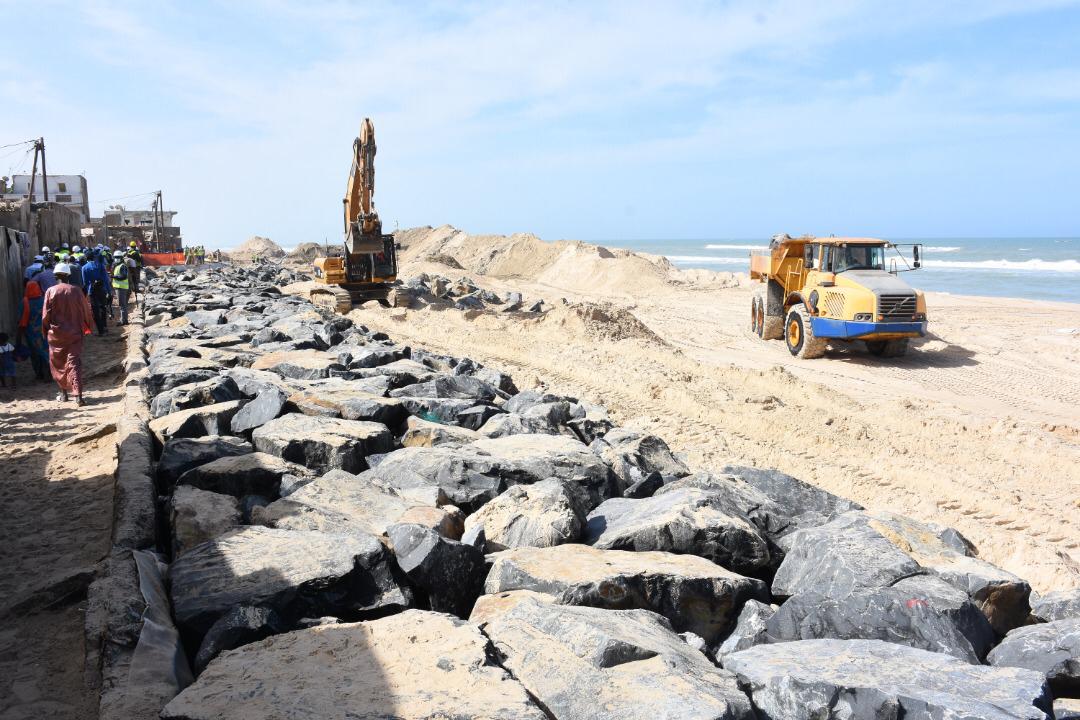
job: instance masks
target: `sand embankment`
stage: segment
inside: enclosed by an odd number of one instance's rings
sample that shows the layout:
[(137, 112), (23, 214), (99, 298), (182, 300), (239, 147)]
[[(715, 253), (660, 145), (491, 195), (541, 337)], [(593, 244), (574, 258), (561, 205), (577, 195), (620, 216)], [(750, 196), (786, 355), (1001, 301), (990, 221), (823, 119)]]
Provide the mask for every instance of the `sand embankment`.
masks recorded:
[[(977, 544), (983, 556), (1046, 589), (1080, 585), (1080, 357), (1080, 309), (1071, 304), (930, 294), (931, 335), (901, 359), (877, 359), (858, 348), (831, 350), (823, 360), (792, 359), (781, 342), (763, 342), (747, 330), (751, 289), (744, 275), (677, 270), (665, 258), (575, 242), (546, 243), (531, 235), (472, 236), (446, 226), (399, 232), (403, 278), (426, 270), (454, 278), (464, 275), (495, 291), (517, 290), (555, 305), (552, 311), (534, 319), (498, 314), (364, 308), (353, 313), (371, 327), (391, 329), (395, 337), (511, 369), (520, 380), (543, 379), (556, 387), (605, 403), (619, 419), (658, 432), (699, 466), (718, 468), (730, 463), (775, 467), (877, 509), (888, 509), (956, 527)], [(590, 305), (562, 306), (560, 298)]]

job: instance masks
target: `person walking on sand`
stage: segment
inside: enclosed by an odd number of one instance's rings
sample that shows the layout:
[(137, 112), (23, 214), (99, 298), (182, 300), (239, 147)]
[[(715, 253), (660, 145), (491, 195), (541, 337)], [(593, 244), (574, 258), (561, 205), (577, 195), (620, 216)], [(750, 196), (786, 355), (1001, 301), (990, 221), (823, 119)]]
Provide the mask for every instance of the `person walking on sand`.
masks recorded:
[(82, 268), (83, 285), (90, 299), (92, 312), (99, 336), (107, 334), (107, 317), (109, 308), (111, 304), (111, 281), (105, 264), (98, 253), (93, 251), (89, 262)]
[(114, 263), (111, 273), (111, 284), (117, 299), (117, 303), (120, 309), (121, 319), (119, 325), (128, 325), (128, 306), (130, 286), (129, 282), (130, 270), (122, 251), (118, 250), (114, 254)]
[(44, 293), (36, 279), (31, 279), (25, 286), (22, 312), (18, 326), (16, 345), (25, 342), (30, 355), (31, 364), (36, 377), (40, 382), (45, 380), (45, 369), (48, 364), (48, 349), (42, 325), (42, 315), (44, 299)]
[(60, 388), (57, 400), (63, 402), (69, 400), (69, 393), (74, 395), (78, 406), (83, 406), (82, 387), (82, 369), (81, 358), (84, 336), (90, 333), (93, 321), (89, 301), (83, 292), (68, 282), (72, 272), (71, 265), (59, 264), (54, 271), (59, 283), (45, 294), (42, 317), (43, 326), (47, 334), (49, 346), (49, 362), (52, 376)]

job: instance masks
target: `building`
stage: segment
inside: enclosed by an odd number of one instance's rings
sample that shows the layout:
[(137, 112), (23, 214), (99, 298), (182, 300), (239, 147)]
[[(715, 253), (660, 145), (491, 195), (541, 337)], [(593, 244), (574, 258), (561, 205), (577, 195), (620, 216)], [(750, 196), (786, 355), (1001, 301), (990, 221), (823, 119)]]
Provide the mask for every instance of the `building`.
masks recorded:
[[(80, 222), (86, 224), (90, 222), (90, 212), (86, 178), (80, 175), (50, 175), (48, 177), (48, 200), (70, 208), (80, 214)], [(5, 177), (0, 180), (0, 200), (20, 200), (29, 199), (31, 203), (44, 202), (45, 196), (42, 175), (37, 176), (34, 185), (34, 198), (29, 198), (31, 179), (31, 175), (15, 175), (9, 179)]]
[(164, 223), (159, 232), (155, 226), (154, 211), (149, 209), (137, 210), (129, 210), (120, 205), (114, 205), (105, 210), (102, 217), (92, 218), (90, 223), (83, 228), (84, 245), (101, 243), (111, 247), (125, 247), (132, 241), (136, 242), (144, 254), (170, 254), (182, 252), (182, 240), (180, 227), (173, 222), (178, 211), (163, 210), (161, 214)]
[[(139, 210), (129, 210), (120, 205), (114, 205), (105, 210), (103, 218), (109, 227), (120, 227), (124, 226), (153, 228), (155, 224), (154, 211), (149, 209)], [(173, 227), (173, 218), (178, 211), (162, 211), (161, 215), (164, 228)]]

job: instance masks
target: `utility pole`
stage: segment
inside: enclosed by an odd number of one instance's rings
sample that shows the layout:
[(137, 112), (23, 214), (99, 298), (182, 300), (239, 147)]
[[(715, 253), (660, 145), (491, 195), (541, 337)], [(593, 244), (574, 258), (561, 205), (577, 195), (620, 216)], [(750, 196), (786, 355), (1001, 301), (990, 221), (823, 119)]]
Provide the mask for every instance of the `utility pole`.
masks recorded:
[(156, 195), (152, 204), (153, 222), (153, 239), (155, 246), (155, 250), (158, 249), (158, 245), (160, 238), (158, 227), (158, 200)]
[(28, 197), (27, 198), (31, 205), (34, 201), (34, 196), (36, 180), (36, 173), (38, 157), (38, 145), (37, 141), (34, 141), (34, 153), (32, 167), (31, 178)]
[(156, 211), (159, 216), (155, 219), (159, 224), (161, 235), (164, 235), (164, 219), (163, 206), (162, 193), (159, 189), (157, 193), (156, 206)]
[(40, 137), (37, 142), (39, 149), (40, 147), (43, 176), (43, 185), (44, 201), (49, 202), (48, 179), (46, 166), (45, 149), (45, 145), (43, 137)]
[(34, 154), (28, 200), (33, 204), (35, 191), (37, 162), (40, 153), (41, 162), (43, 174), (44, 196), (44, 201), (48, 203), (47, 171), (46, 167), (44, 139), (42, 137), (33, 141), (34, 147)]
[(108, 208), (107, 207), (103, 210), (102, 217), (102, 221), (104, 232), (104, 238), (103, 243), (107, 249), (109, 246), (108, 228), (107, 217)]

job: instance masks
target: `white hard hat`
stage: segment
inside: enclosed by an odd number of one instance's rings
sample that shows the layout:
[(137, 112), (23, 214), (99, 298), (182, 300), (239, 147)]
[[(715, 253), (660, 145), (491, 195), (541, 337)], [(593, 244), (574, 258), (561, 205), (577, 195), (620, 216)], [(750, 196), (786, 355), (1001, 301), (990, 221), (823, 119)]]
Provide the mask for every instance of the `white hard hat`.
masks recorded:
[(51, 252), (50, 248), (47, 246), (43, 246), (41, 249), (43, 253), (47, 253)]
[(79, 245), (75, 245), (72, 249), (75, 253), (81, 252), (81, 248)]
[(53, 271), (55, 275), (72, 275), (72, 269), (71, 265), (64, 263), (60, 263), (55, 267)]

